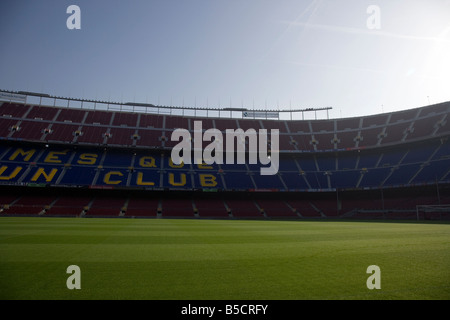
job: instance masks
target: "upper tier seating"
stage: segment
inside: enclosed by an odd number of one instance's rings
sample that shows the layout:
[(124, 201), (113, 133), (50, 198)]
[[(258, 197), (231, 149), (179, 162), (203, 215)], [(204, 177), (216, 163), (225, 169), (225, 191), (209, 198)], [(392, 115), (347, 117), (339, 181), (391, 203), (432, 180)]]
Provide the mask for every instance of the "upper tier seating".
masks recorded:
[(180, 127), (189, 130), (193, 133), (194, 121), (202, 121), (203, 130), (215, 127), (223, 132), (227, 129), (269, 129), (278, 129), (280, 133), (280, 151), (300, 151), (327, 151), (382, 146), (446, 135), (450, 134), (450, 102), (431, 106), (402, 111), (362, 117), (331, 120), (268, 120), (191, 117), (176, 115), (163, 115), (125, 112), (29, 105), (5, 102), (0, 104), (0, 138), (47, 142), (57, 142), (86, 144), (130, 146), (160, 148), (172, 148), (177, 142), (170, 141), (172, 131)]

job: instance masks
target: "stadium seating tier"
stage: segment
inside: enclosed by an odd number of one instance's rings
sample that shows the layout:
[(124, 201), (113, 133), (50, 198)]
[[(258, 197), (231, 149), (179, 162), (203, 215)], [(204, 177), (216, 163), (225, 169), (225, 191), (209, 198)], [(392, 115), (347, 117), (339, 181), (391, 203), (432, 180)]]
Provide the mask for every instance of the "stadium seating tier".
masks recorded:
[[(6, 188), (0, 199), (1, 214), (64, 216), (162, 217), (217, 218), (316, 218), (346, 216), (369, 218), (386, 218), (392, 210), (402, 210), (413, 216), (415, 205), (450, 203), (446, 192), (437, 195), (378, 197), (369, 192), (409, 188), (445, 188), (450, 182), (450, 122), (448, 118), (450, 103), (359, 118), (328, 120), (306, 120), (226, 119), (78, 109), (11, 103), (0, 103), (0, 186)], [(213, 127), (223, 131), (227, 129), (278, 129), (280, 133), (280, 165), (278, 175), (260, 176), (260, 165), (241, 164), (172, 164), (169, 151), (177, 143), (170, 140), (171, 133), (178, 128), (188, 129), (193, 135), (194, 121), (203, 121), (203, 129)], [(159, 194), (152, 198), (129, 196), (118, 197), (53, 195), (37, 197), (22, 193), (15, 194), (6, 192), (8, 187), (63, 187), (67, 190), (85, 188), (92, 190), (142, 190)], [(179, 190), (187, 192), (230, 193), (240, 198), (243, 193), (262, 194), (276, 194), (283, 201), (257, 197), (245, 199), (195, 196), (177, 200), (166, 195)], [(354, 190), (365, 192), (360, 199), (344, 196)], [(300, 195), (302, 199), (292, 199), (292, 193)], [(306, 195), (319, 194), (317, 200)], [(290, 194), (289, 198), (283, 198), (283, 193)]]

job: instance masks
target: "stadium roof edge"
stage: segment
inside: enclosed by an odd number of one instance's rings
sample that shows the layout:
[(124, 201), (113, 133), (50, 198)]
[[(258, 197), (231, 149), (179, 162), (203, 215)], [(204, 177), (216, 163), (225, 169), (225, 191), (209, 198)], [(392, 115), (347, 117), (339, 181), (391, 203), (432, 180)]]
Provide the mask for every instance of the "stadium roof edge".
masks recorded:
[(114, 105), (148, 107), (152, 107), (166, 109), (173, 109), (196, 110), (223, 111), (245, 111), (268, 112), (279, 112), (283, 113), (296, 112), (301, 112), (318, 111), (329, 110), (333, 107), (306, 108), (300, 109), (282, 110), (278, 110), (258, 109), (236, 108), (227, 107), (223, 108), (200, 107), (170, 106), (156, 105), (149, 103), (127, 102), (121, 102), (105, 101), (88, 99), (72, 98), (67, 97), (55, 96), (44, 93), (40, 93), (24, 91), (13, 91), (0, 89), (0, 93), (16, 94), (20, 95), (54, 99), (59, 100), (63, 100), (83, 102), (106, 104)]
[[(52, 97), (48, 94), (32, 92), (24, 91), (19, 91), (16, 93), (23, 95), (35, 96), (42, 97), (50, 98)], [(11, 93), (10, 91), (9, 93)]]
[[(218, 118), (236, 118), (230, 114), (234, 111), (243, 113), (238, 118), (254, 119), (295, 120), (304, 120), (304, 112), (316, 113), (315, 119), (306, 119), (309, 120), (343, 120), (362, 117), (356, 116), (329, 119), (328, 112), (333, 107), (323, 107), (313, 108), (276, 110), (272, 109), (259, 109), (237, 108), (226, 107), (222, 108), (213, 108), (177, 106), (169, 106), (155, 105), (150, 103), (128, 102), (116, 102), (55, 96), (43, 93), (24, 91), (13, 91), (0, 89), (0, 101), (20, 102), (28, 104), (27, 97), (32, 97), (40, 99), (39, 105), (44, 105), (41, 103), (42, 99), (53, 99), (55, 104), (57, 100), (63, 100), (67, 101), (67, 108), (71, 102), (81, 102), (81, 108), (89, 109), (89, 107), (83, 106), (83, 103), (89, 103), (94, 105), (94, 110), (104, 110), (96, 104), (106, 106), (107, 111), (139, 112), (178, 116), (200, 116), (195, 112), (199, 111), (206, 112), (206, 117), (218, 117), (216, 116), (208, 116), (208, 112), (219, 112)], [(417, 107), (400, 110), (372, 114), (361, 116), (368, 117), (377, 116), (414, 110), (446, 104), (449, 104), (449, 113), (450, 111), (450, 101), (442, 101), (444, 102), (435, 103), (431, 105)], [(327, 111), (326, 118), (317, 118), (317, 111)], [(294, 119), (292, 114), (296, 115), (301, 114), (301, 119), (298, 118)], [(184, 113), (185, 110), (194, 113), (190, 115)], [(280, 118), (281, 113), (286, 116), (291, 118)], [(229, 113), (229, 116), (221, 114), (220, 112)], [(145, 111), (134, 108), (146, 108)], [(181, 111), (182, 114), (175, 113)]]

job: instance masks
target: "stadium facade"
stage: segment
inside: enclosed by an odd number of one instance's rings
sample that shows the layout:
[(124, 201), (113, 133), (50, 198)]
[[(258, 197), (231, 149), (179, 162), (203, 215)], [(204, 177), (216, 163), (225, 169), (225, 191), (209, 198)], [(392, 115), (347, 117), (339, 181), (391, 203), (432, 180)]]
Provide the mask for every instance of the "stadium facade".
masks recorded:
[[(152, 217), (281, 219), (332, 218), (425, 218), (448, 219), (449, 213), (446, 205), (450, 205), (450, 102), (406, 110), (354, 118), (304, 120), (305, 112), (325, 112), (329, 108), (296, 110), (287, 112), (225, 108), (220, 110), (204, 108), (175, 108), (135, 103), (114, 103), (60, 98), (36, 93), (2, 91), (0, 105), (0, 215), (78, 216), (85, 217)], [(173, 130), (186, 129), (194, 136), (194, 121), (201, 121), (204, 128), (215, 128), (224, 133), (226, 129), (277, 129), (279, 133), (279, 169), (276, 175), (260, 175), (261, 164), (239, 164), (173, 163), (170, 151), (179, 142), (170, 140)], [(419, 217), (418, 205), (437, 210), (422, 210)], [(203, 149), (211, 142), (201, 141)]]

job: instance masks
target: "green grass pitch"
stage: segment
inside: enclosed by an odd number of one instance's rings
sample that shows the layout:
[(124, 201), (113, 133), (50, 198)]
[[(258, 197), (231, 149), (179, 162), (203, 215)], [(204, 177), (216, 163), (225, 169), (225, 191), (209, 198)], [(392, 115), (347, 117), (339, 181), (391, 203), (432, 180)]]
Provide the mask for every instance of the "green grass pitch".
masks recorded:
[[(390, 222), (275, 221), (136, 219), (51, 218), (1, 217), (0, 222), (0, 299), (129, 299), (168, 300), (299, 300), (318, 299), (322, 300), (397, 299), (421, 299), (448, 300), (450, 296), (450, 224)], [(80, 267), (81, 290), (69, 290), (65, 284), (69, 276), (66, 268), (72, 264)], [(381, 289), (368, 290), (366, 282), (371, 275), (366, 272), (369, 265), (379, 265)]]

